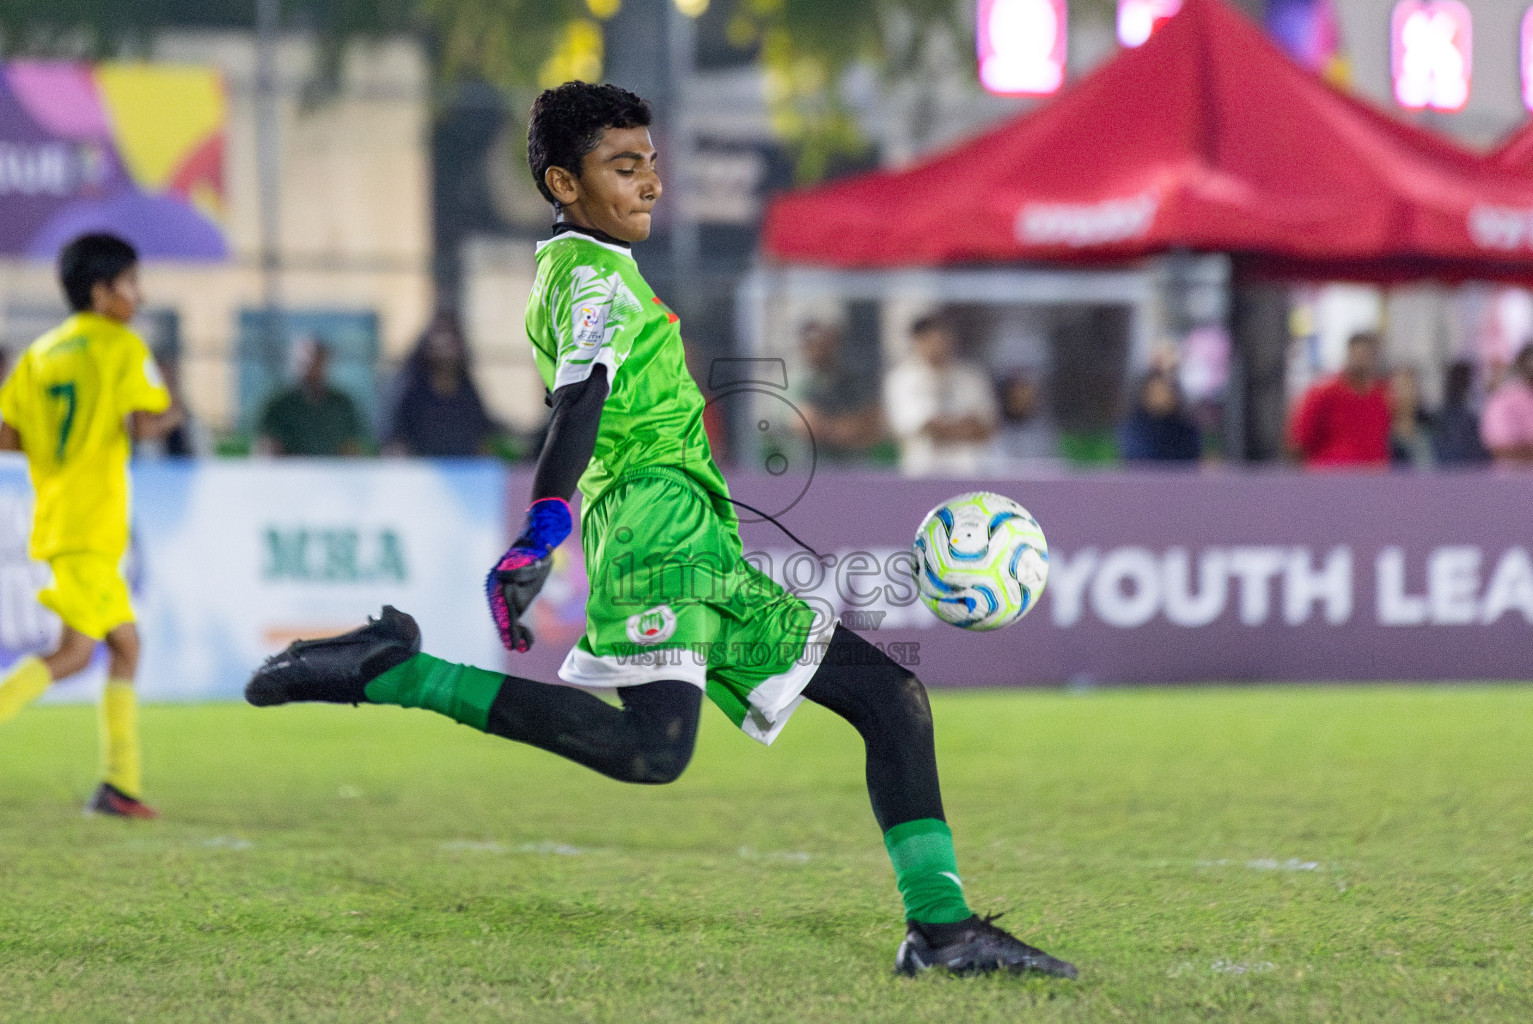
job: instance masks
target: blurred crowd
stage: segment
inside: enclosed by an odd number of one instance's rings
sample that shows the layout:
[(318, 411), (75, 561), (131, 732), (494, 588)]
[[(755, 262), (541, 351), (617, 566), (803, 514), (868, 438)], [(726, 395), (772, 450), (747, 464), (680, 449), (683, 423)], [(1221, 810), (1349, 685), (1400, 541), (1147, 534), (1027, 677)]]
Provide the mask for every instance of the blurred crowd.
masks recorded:
[[(804, 381), (794, 397), (802, 419), (801, 430), (820, 458), (836, 463), (877, 464), (892, 443), (894, 460), (905, 475), (980, 475), (1061, 462), (1061, 436), (1045, 419), (1039, 380), (1025, 374), (998, 375), (962, 354), (955, 325), (935, 313), (917, 319), (910, 329), (909, 355), (885, 373), (881, 396), (858, 386), (866, 371), (849, 363), (840, 326), (816, 319), (801, 330)], [(1312, 468), (1472, 466), (1491, 463), (1533, 466), (1533, 344), (1526, 345), (1507, 368), (1480, 382), (1470, 362), (1455, 362), (1445, 369), (1440, 407), (1426, 408), (1416, 368), (1384, 369), (1378, 335), (1360, 332), (1349, 340), (1345, 365), (1295, 398), (1288, 428), (1288, 455), (1293, 463)], [(1215, 417), (1185, 401), (1177, 368), (1165, 361), (1134, 380), (1112, 434), (1108, 456), (1091, 461), (1131, 465), (1193, 466), (1219, 460)]]
[(371, 431), (353, 399), (329, 380), (331, 352), (321, 337), (303, 337), (293, 348), (293, 381), (269, 398), (257, 422), (256, 453), (274, 456), (358, 456), (376, 450), (389, 457), (458, 457), (493, 454), (497, 440), (508, 433), (488, 415), (472, 374), (469, 352), (456, 315), (446, 309), (436, 312), (389, 385), (377, 433)]
[[(137, 454), (152, 457), (194, 457), (214, 454), (217, 449), (229, 454), (249, 453), (269, 457), (460, 457), (490, 455), (513, 458), (536, 449), (536, 438), (519, 438), (488, 414), (473, 375), (469, 350), (456, 315), (444, 308), (435, 312), (407, 357), (384, 386), (381, 413), (372, 424), (355, 397), (333, 380), (334, 351), (321, 335), (300, 336), (288, 352), (289, 378), (265, 398), (254, 421), (251, 443), (216, 446), (212, 434), (194, 417), (164, 441), (139, 444)], [(170, 391), (180, 400), (180, 384), (175, 360), (159, 359), (159, 367)], [(4, 353), (0, 350), (0, 378), (5, 374)]]
[(1366, 331), (1350, 337), (1342, 371), (1311, 386), (1296, 404), (1289, 426), (1289, 445), (1295, 460), (1309, 467), (1382, 466), (1416, 467), (1473, 465), (1494, 462), (1504, 465), (1533, 466), (1533, 344), (1524, 345), (1508, 367), (1486, 383), (1483, 409), (1476, 410), (1474, 365), (1458, 361), (1445, 368), (1442, 405), (1434, 412), (1424, 408), (1416, 369), (1404, 366), (1386, 374), (1381, 366), (1379, 337)]
[[(905, 475), (986, 475), (1063, 463), (1061, 434), (1046, 415), (1042, 383), (1031, 374), (997, 373), (964, 353), (954, 321), (934, 312), (913, 321), (906, 356), (880, 377), (848, 355), (843, 324), (812, 319), (801, 328), (799, 362), (790, 389), (802, 442), (826, 465), (898, 468)], [(1461, 360), (1444, 368), (1439, 407), (1427, 409), (1415, 367), (1385, 368), (1378, 335), (1364, 331), (1349, 338), (1343, 367), (1295, 397), (1287, 428), (1288, 456), (1304, 467), (1453, 467), (1491, 464), (1533, 467), (1533, 341), (1523, 346), (1509, 366), (1479, 381), (1473, 364)], [(452, 457), (494, 455), (511, 460), (537, 458), (541, 437), (516, 435), (489, 415), (474, 378), (469, 350), (456, 314), (443, 308), (432, 316), (413, 348), (386, 384), (377, 423), (370, 423), (355, 398), (332, 381), (332, 348), (319, 336), (300, 337), (290, 351), (290, 379), (266, 399), (254, 424), (252, 453), (272, 457)], [(1091, 462), (1129, 465), (1192, 466), (1219, 461), (1218, 437), (1208, 410), (1188, 406), (1175, 365), (1164, 361), (1133, 381), (1108, 444), (1110, 451)], [(164, 440), (143, 443), (138, 454), (157, 457), (196, 457), (215, 453), (214, 435), (192, 416)], [(172, 393), (181, 396), (176, 361), (161, 360), (160, 369)], [(722, 420), (708, 419), (717, 452), (727, 451)], [(0, 348), (0, 380), (8, 370), (5, 350)]]

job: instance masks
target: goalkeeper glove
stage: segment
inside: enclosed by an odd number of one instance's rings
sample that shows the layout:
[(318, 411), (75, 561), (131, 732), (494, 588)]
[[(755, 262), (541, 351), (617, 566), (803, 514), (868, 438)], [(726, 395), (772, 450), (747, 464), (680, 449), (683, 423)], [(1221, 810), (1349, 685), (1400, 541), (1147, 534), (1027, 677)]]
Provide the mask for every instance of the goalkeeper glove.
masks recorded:
[(572, 521), (568, 501), (551, 496), (535, 502), (529, 507), (523, 532), (487, 575), (485, 587), (491, 613), (503, 644), (510, 651), (525, 652), (533, 645), (533, 633), (520, 619), (546, 580), (552, 568), (552, 551), (571, 533)]

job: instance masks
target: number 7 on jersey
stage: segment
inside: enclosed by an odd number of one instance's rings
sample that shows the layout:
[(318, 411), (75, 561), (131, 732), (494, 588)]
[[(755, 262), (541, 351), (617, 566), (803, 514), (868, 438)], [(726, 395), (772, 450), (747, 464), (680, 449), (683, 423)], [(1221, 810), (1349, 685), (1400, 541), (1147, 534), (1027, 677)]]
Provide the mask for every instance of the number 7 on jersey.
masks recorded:
[(59, 430), (59, 437), (56, 454), (56, 462), (63, 463), (65, 448), (72, 428), (76, 410), (76, 390), (74, 382), (70, 381), (52, 385), (46, 391), (50, 397), (63, 400), (64, 411)]

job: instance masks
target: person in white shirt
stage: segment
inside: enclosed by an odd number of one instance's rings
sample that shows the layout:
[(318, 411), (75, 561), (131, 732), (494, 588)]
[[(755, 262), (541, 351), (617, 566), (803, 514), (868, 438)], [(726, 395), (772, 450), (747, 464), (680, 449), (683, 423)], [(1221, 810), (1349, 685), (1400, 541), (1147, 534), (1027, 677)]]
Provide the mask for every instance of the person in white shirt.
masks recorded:
[(927, 315), (911, 327), (912, 355), (887, 374), (884, 391), (886, 418), (901, 447), (901, 470), (907, 475), (974, 475), (985, 467), (997, 426), (998, 411), (992, 383), (982, 367), (957, 357), (956, 337), (950, 325), (938, 315)]

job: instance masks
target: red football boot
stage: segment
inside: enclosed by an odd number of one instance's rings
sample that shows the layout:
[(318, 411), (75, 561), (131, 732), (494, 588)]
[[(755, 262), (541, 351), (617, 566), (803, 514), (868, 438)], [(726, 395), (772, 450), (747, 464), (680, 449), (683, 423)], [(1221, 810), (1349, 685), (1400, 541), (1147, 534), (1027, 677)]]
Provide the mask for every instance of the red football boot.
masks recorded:
[(130, 818), (153, 819), (158, 817), (158, 812), (139, 800), (129, 796), (109, 783), (102, 782), (85, 808), (85, 814), (90, 815), (99, 814), (118, 817)]

